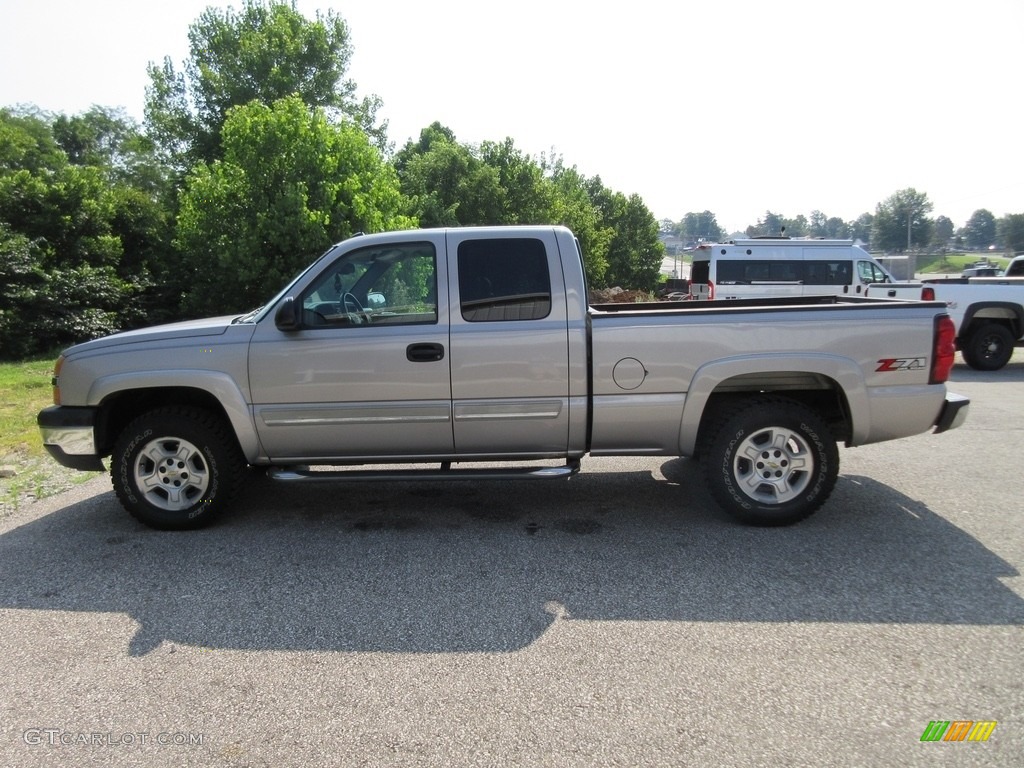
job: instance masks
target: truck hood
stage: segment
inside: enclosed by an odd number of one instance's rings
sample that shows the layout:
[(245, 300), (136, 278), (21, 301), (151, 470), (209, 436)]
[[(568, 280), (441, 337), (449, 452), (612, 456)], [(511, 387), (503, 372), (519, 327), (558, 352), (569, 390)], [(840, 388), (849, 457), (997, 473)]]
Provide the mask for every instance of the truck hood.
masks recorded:
[(220, 317), (186, 321), (143, 328), (114, 334), (76, 345), (65, 351), (65, 356), (81, 352), (89, 352), (101, 349), (130, 344), (188, 338), (216, 336), (223, 335), (238, 314)]

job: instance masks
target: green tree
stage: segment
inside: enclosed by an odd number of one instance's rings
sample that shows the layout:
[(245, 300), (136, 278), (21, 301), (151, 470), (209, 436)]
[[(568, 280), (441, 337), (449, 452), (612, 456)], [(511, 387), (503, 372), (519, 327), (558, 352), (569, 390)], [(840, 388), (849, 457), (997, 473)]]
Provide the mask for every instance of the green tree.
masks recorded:
[(310, 111), (299, 96), (290, 96), (267, 106), (255, 101), (230, 111), (223, 128), (224, 159), (197, 165), (187, 179), (174, 241), (180, 252), (189, 283), (183, 307), (192, 314), (230, 313), (256, 306), (328, 246), (359, 231), (374, 232), (412, 227), (415, 221), (401, 214), (407, 206), (400, 193), (397, 175), (363, 131), (349, 122), (333, 124), (321, 109)]
[(615, 232), (603, 219), (600, 212), (591, 199), (588, 181), (575, 167), (565, 168), (559, 159), (550, 166), (551, 176), (555, 189), (555, 198), (553, 203), (552, 222), (569, 227), (579, 240), (586, 274), (589, 283), (596, 287), (607, 285), (606, 277), (609, 253)]
[(799, 237), (806, 236), (810, 225), (806, 217), (801, 214), (794, 219), (790, 219), (768, 210), (763, 219), (759, 219), (756, 225), (746, 227), (746, 234), (751, 237), (760, 236), (776, 237), (780, 236), (791, 237)]
[(943, 248), (953, 239), (955, 228), (952, 220), (945, 216), (939, 215), (935, 220), (931, 243), (934, 247)]
[[(658, 222), (639, 196), (633, 195), (628, 197), (605, 187), (599, 177), (593, 177), (585, 184), (590, 198), (600, 215), (602, 224), (611, 230), (612, 236), (607, 255), (607, 268), (603, 278), (603, 286), (618, 286), (629, 289), (652, 291), (658, 286), (661, 263), (664, 257), (664, 247), (658, 238)], [(601, 282), (594, 287), (603, 287)]]
[(512, 138), (507, 138), (502, 142), (483, 142), (480, 148), (480, 157), (483, 164), (494, 170), (501, 190), (501, 209), (493, 224), (541, 224), (550, 222), (554, 197), (554, 189), (549, 178), (545, 177), (539, 163), (531, 157), (516, 149)]
[(154, 142), (142, 133), (141, 127), (122, 110), (94, 106), (85, 113), (69, 116), (61, 114), (53, 119), (52, 130), (54, 138), (72, 165), (97, 169), (103, 174), (111, 201), (111, 226), (120, 238), (122, 254), (116, 266), (117, 273), (125, 280), (140, 280), (145, 290), (136, 303), (148, 322), (153, 323), (176, 318), (177, 305), (173, 297), (177, 295), (180, 276), (173, 259), (171, 243), (174, 193), (168, 168), (160, 162)]
[(566, 169), (559, 157), (534, 159), (518, 150), (510, 137), (501, 142), (484, 142), (478, 147), (458, 143), (452, 131), (436, 122), (396, 153), (394, 161), (405, 197), (411, 202), (409, 211), (425, 226), (528, 224), (562, 224), (572, 229), (581, 243), (587, 277), (593, 287), (605, 287), (610, 279), (628, 288), (652, 290), (658, 283), (663, 247), (658, 240), (658, 223), (639, 197), (627, 197), (605, 188), (599, 178), (585, 178), (575, 167)]
[(149, 280), (144, 267), (124, 268), (123, 222), (118, 219), (118, 194), (127, 188), (112, 184), (106, 167), (74, 165), (57, 145), (48, 122), (39, 115), (14, 115), (8, 110), (0, 110), (0, 249), (0, 295), (3, 311), (0, 320), (0, 356), (15, 357), (41, 352), (120, 329), (139, 320), (138, 297)]
[(808, 225), (808, 234), (813, 237), (827, 237), (827, 225), (828, 217), (821, 211), (816, 209), (811, 212)]
[(904, 251), (915, 246), (922, 247), (931, 242), (933, 223), (927, 216), (933, 207), (926, 194), (910, 188), (894, 192), (889, 198), (877, 205), (872, 225), (871, 243), (873, 248), (886, 251)]
[(677, 230), (679, 237), (685, 242), (720, 242), (724, 237), (725, 233), (717, 221), (715, 214), (708, 210), (701, 212), (689, 212), (685, 214), (679, 223)]
[(870, 243), (874, 217), (871, 213), (865, 212), (856, 219), (848, 223), (849, 237), (856, 241), (858, 240), (864, 243)]
[(746, 232), (749, 236), (771, 236), (790, 235), (791, 233), (785, 231), (786, 229), (787, 220), (781, 215), (768, 210), (765, 214), (763, 218), (759, 218), (756, 224), (747, 227)]
[(64, 167), (68, 161), (67, 157), (55, 140), (47, 121), (40, 114), (29, 114), (3, 107), (0, 111), (0, 173), (10, 173), (23, 170), (31, 174), (48, 173)]
[(1019, 214), (1009, 214), (998, 220), (998, 238), (1007, 253), (1016, 254), (1024, 252), (1024, 213)]
[(498, 224), (505, 204), (497, 170), (486, 165), (469, 146), (458, 143), (452, 131), (437, 122), (422, 130), (418, 142), (409, 142), (395, 155), (394, 164), (400, 180), (402, 192), (409, 201), (409, 212), (423, 227)]
[(851, 237), (851, 225), (836, 217), (828, 217), (819, 210), (813, 210), (808, 221), (806, 231), (809, 236), (822, 238), (837, 239), (847, 239)]
[(826, 233), (824, 237), (836, 239), (851, 239), (852, 226), (838, 217), (830, 217), (826, 223)]
[(141, 127), (121, 109), (110, 109), (95, 105), (85, 113), (71, 116), (60, 114), (53, 119), (51, 128), (54, 139), (71, 164), (103, 168), (113, 182), (121, 182), (156, 196), (165, 196), (170, 189), (167, 168), (159, 160), (154, 142), (142, 132)]
[(241, 10), (209, 8), (189, 27), (190, 56), (179, 72), (168, 57), (160, 65), (150, 64), (145, 112), (148, 131), (183, 169), (198, 161), (209, 162), (221, 156), (220, 131), (231, 108), (255, 101), (267, 105), (296, 93), (306, 106), (323, 108), (329, 114), (347, 116), (363, 128), (383, 151), (386, 143), (386, 125), (374, 125), (380, 101), (375, 95), (357, 101), (355, 83), (345, 78), (352, 52), (347, 23), (332, 11), (311, 21), (298, 12), (294, 3), (277, 0), (244, 0)]
[(962, 235), (967, 246), (974, 249), (983, 250), (996, 242), (996, 218), (988, 209), (978, 209), (971, 216), (963, 228)]

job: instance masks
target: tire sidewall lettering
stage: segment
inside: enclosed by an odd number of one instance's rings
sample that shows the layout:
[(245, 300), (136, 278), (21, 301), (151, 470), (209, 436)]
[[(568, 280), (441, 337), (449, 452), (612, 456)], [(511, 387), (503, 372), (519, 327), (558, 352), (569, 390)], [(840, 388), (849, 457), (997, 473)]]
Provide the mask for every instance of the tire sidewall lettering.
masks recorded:
[(722, 471), (724, 484), (728, 492), (735, 502), (745, 510), (750, 510), (752, 506), (751, 501), (736, 486), (732, 468), (736, 447), (746, 435), (746, 429), (741, 429), (734, 434), (723, 454)]
[(209, 468), (210, 480), (206, 495), (194, 507), (190, 508), (187, 515), (188, 519), (193, 519), (207, 511), (217, 500), (217, 495), (219, 476), (219, 472), (214, 451), (209, 445), (204, 443), (200, 449), (203, 459)]
[(140, 503), (135, 493), (136, 485), (130, 471), (137, 459), (136, 448), (153, 435), (153, 429), (145, 429), (135, 436), (127, 446), (122, 454), (119, 464), (122, 485), (131, 503), (136, 504)]

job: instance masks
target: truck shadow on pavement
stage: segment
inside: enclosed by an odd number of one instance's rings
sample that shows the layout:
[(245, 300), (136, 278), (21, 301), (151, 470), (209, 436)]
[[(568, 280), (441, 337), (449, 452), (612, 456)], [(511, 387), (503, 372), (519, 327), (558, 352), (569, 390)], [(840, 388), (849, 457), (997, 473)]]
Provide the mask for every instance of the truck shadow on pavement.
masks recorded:
[(829, 622), (1024, 625), (1024, 601), (999, 581), (1018, 572), (968, 534), (890, 487), (862, 477), (842, 475), (831, 500), (818, 514), (794, 528), (758, 529), (736, 525), (710, 502), (693, 461), (671, 460), (657, 471), (584, 473), (569, 482), (380, 483), (292, 487), (253, 476), (235, 511), (213, 527), (199, 532), (167, 533), (149, 530), (129, 518), (109, 491), (58, 509), (0, 535), (0, 609), (125, 613), (139, 625), (126, 650), (142, 656), (166, 642), (217, 649), (376, 652), (513, 652), (539, 640), (556, 622), (585, 620), (715, 622)]

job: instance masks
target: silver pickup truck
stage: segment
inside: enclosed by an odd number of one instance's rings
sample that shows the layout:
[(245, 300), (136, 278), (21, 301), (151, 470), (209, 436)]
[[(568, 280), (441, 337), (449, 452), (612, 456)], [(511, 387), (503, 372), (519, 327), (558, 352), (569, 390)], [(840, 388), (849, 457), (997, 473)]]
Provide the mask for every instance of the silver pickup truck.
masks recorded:
[(358, 236), (333, 246), (266, 305), (248, 314), (119, 333), (72, 347), (57, 360), (54, 381), (55, 404), (37, 417), (45, 445), (59, 462), (74, 469), (99, 470), (108, 455), (115, 492), (124, 506), (143, 523), (163, 529), (197, 528), (213, 519), (244, 483), (246, 465), (265, 466), (277, 480), (425, 478), (559, 478), (575, 474), (584, 455), (700, 457), (710, 492), (723, 508), (748, 524), (785, 525), (803, 519), (825, 503), (838, 476), (839, 442), (854, 446), (956, 427), (965, 419), (969, 400), (947, 392), (944, 384), (954, 360), (954, 328), (942, 304), (832, 297), (590, 306), (578, 240), (562, 226), (422, 230)]

